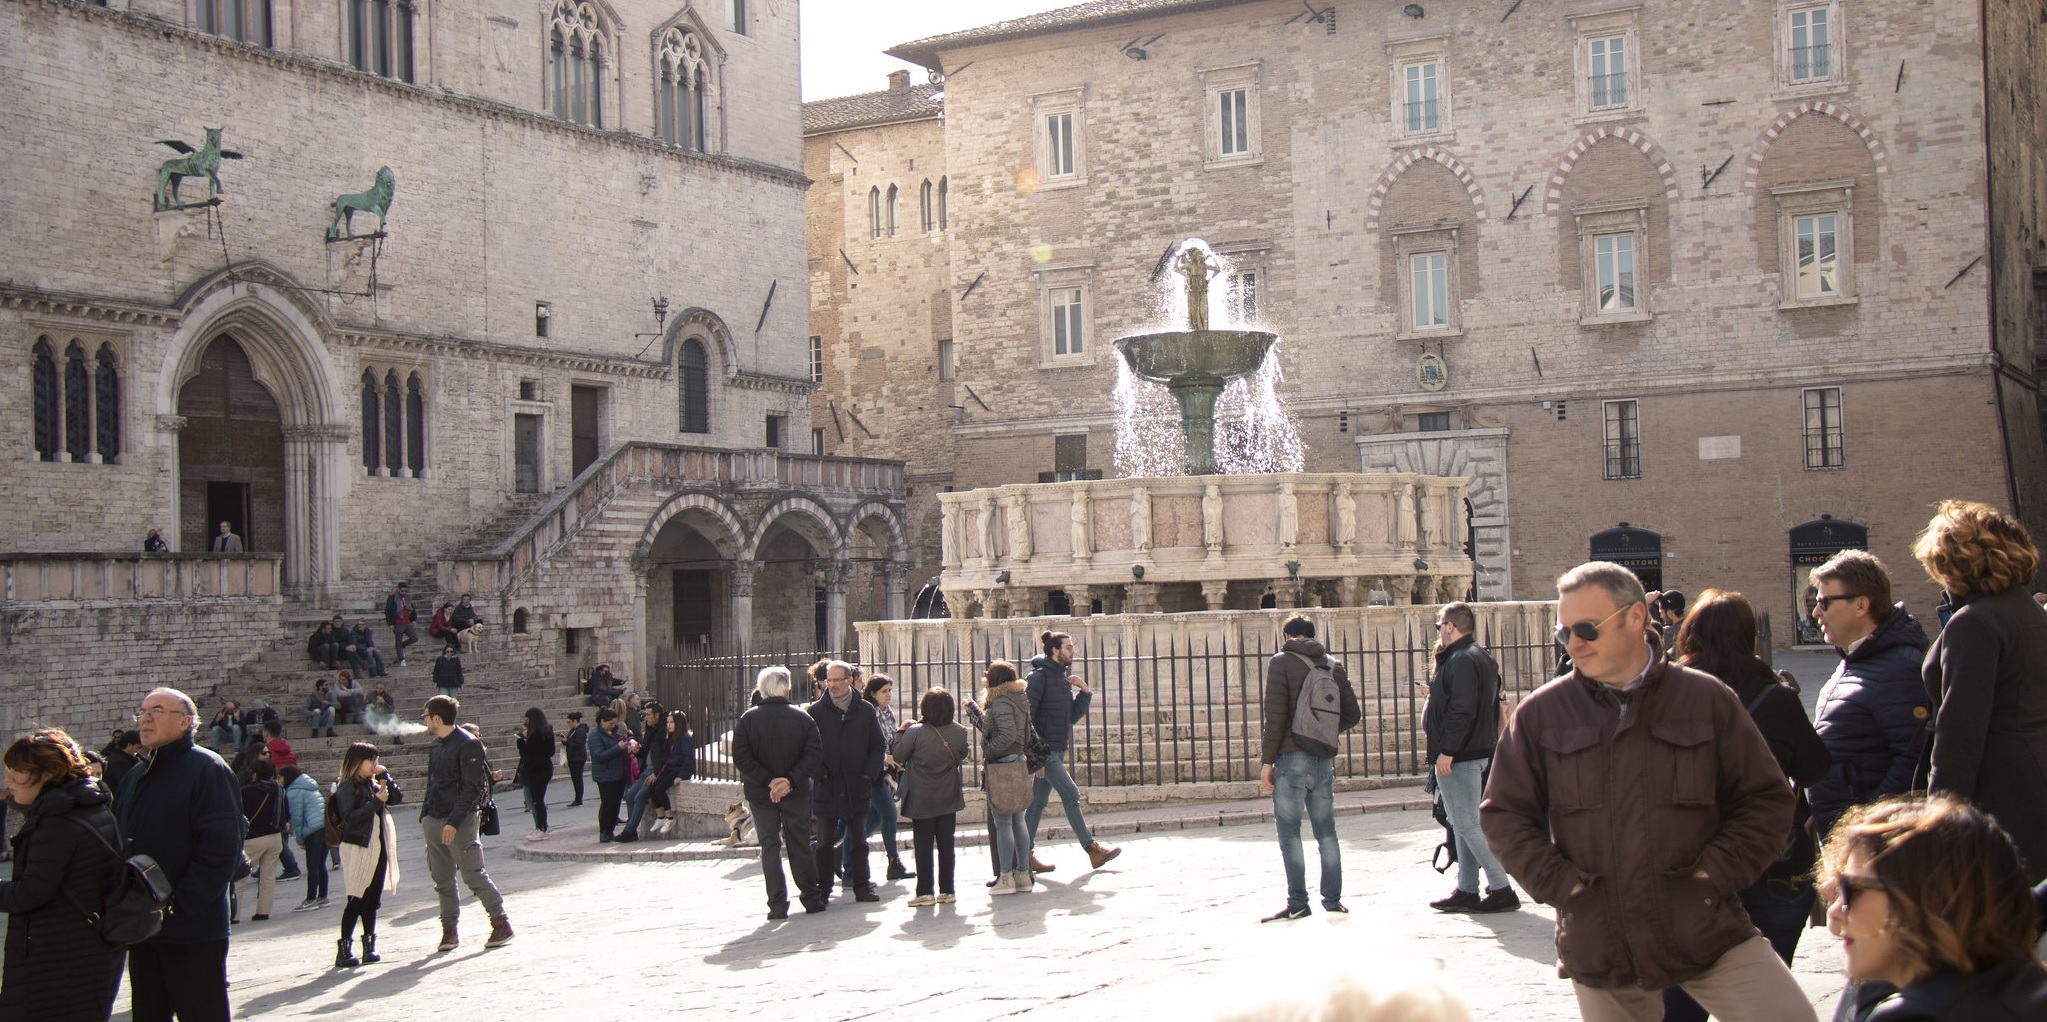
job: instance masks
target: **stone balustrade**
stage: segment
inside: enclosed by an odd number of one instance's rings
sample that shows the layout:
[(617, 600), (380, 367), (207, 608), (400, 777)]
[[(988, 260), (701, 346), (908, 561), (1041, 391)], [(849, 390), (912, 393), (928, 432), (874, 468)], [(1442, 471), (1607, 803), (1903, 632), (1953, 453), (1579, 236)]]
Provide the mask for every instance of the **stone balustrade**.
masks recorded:
[(107, 603), (160, 600), (189, 601), (251, 599), (277, 601), (280, 590), (280, 559), (273, 556), (242, 554), (191, 554), (17, 553), (0, 555), (0, 601), (10, 604)]

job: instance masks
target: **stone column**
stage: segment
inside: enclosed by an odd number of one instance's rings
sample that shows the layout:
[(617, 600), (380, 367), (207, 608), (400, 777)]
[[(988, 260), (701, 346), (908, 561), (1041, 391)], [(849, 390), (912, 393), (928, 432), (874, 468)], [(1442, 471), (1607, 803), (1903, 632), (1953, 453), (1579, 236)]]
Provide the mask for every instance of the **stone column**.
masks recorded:
[(349, 427), (310, 425), (286, 427), (283, 431), (285, 462), (285, 585), (289, 592), (318, 601), (339, 578), (337, 507), (341, 487), (340, 468), (350, 434)]
[(826, 593), (826, 644), (832, 652), (845, 649), (847, 630), (847, 613), (846, 600), (851, 564), (843, 559), (836, 558), (822, 566), (821, 580)]
[(744, 655), (751, 652), (753, 625), (752, 617), (754, 580), (760, 564), (752, 559), (736, 559), (727, 566), (727, 581), (730, 600), (730, 624), (735, 655)]
[(1125, 587), (1126, 597), (1125, 605), (1127, 613), (1153, 613), (1158, 611), (1159, 607), (1157, 600), (1157, 585), (1153, 583), (1133, 582)]
[(1300, 606), (1300, 588), (1298, 580), (1282, 577), (1273, 579), (1270, 584), (1275, 596), (1275, 606), (1279, 609), (1293, 609)]
[(1394, 606), (1410, 606), (1417, 581), (1415, 576), (1398, 575), (1400, 576), (1387, 576), (1382, 579), (1382, 588), (1388, 593)]
[(1036, 616), (1046, 597), (1046, 590), (1038, 587), (1012, 587), (1007, 594), (1009, 598), (1008, 617), (1021, 617)]
[(168, 498), (169, 513), (168, 520), (162, 524), (172, 551), (182, 551), (181, 482), (182, 469), (178, 449), (178, 435), (188, 424), (187, 417), (175, 415), (156, 415), (155, 420), (156, 430), (167, 438), (164, 442), (170, 449), (166, 460), (170, 467)]
[(1369, 599), (1369, 586), (1366, 579), (1355, 576), (1347, 576), (1338, 580), (1338, 590), (1339, 606), (1354, 607), (1365, 605)]
[(1226, 601), (1228, 586), (1228, 580), (1204, 580), (1201, 584), (1201, 590), (1208, 610), (1217, 611), (1226, 609)]
[(883, 561), (880, 571), (884, 592), (884, 616), (890, 620), (900, 620), (908, 617), (908, 597), (907, 590), (909, 566), (902, 561)]

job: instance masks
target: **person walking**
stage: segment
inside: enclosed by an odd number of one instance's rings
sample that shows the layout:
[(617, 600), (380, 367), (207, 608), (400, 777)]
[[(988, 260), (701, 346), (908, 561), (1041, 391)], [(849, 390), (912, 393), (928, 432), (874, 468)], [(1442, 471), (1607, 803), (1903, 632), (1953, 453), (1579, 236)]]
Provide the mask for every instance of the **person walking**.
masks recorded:
[(306, 856), (304, 870), (306, 882), (306, 898), (294, 911), (310, 911), (327, 907), (329, 895), (328, 849), (325, 843), (324, 809), (325, 801), (317, 783), (295, 766), (278, 771), (285, 798), (289, 825), (286, 841), (296, 836)]
[(64, 730), (43, 727), (13, 741), (1, 755), (8, 799), (24, 811), (24, 821), (11, 839), (12, 867), (9, 879), (0, 882), (0, 911), (7, 914), (4, 971), (0, 971), (0, 1019), (32, 1019), (38, 1022), (104, 1022), (111, 1014), (124, 959), (122, 949), (105, 944), (87, 916), (101, 906), (115, 881), (121, 840), (105, 789), (89, 776), (84, 751)]
[[(1718, 678), (1734, 692), (1763, 736), (1781, 771), (1797, 790), (1793, 820), (1776, 860), (1739, 896), (1746, 913), (1785, 964), (1790, 965), (1817, 898), (1810, 879), (1817, 852), (1803, 787), (1827, 776), (1832, 756), (1807, 717), (1797, 692), (1757, 656), (1757, 618), (1753, 607), (1741, 594), (1710, 589), (1701, 594), (1679, 628), (1671, 656), (1675, 662)], [(1664, 989), (1664, 1022), (1706, 1022), (1706, 1010), (1679, 987)]]
[(1951, 500), (1943, 502), (1912, 548), (1914, 554), (1954, 608), (1924, 660), (1923, 678), (1934, 709), (1927, 786), (1931, 792), (1961, 795), (1998, 820), (2017, 845), (2030, 883), (2047, 880), (2047, 688), (2038, 675), (2047, 658), (2047, 618), (2027, 591), (2039, 563), (2038, 552), (2021, 523), (1986, 504)]
[[(347, 895), (337, 945), (335, 968), (350, 968), (381, 961), (376, 949), (376, 922), (383, 895), (397, 890), (400, 877), (395, 830), (387, 806), (401, 798), (396, 787), (380, 769), (380, 751), (374, 744), (357, 742), (346, 751), (333, 795), (338, 824), (344, 884)], [(361, 957), (353, 953), (356, 924), (362, 925)]]
[[(1028, 738), (1032, 728), (1026, 682), (1019, 678), (1013, 664), (998, 659), (990, 664), (984, 675), (983, 707), (985, 727), (983, 737), (984, 771), (993, 774), (991, 767), (1025, 763)], [(995, 782), (992, 776), (988, 782), (994, 839), (999, 863), (998, 880), (992, 889), (994, 896), (1028, 893), (1035, 887), (1030, 861), (1030, 836), (1027, 819), (1028, 802), (1017, 812), (1003, 812), (995, 803)]]
[(187, 694), (172, 688), (157, 688), (148, 693), (137, 713), (137, 728), (150, 755), (146, 763), (128, 774), (116, 796), (115, 813), (125, 844), (124, 856), (144, 854), (155, 860), (172, 887), (171, 909), (157, 935), (128, 950), (128, 986), (134, 1022), (170, 1022), (174, 1014), (180, 1022), (228, 1022), (230, 1012), (226, 964), (229, 941), (229, 892), (234, 866), (240, 861), (245, 825), (239, 784), (222, 758), (192, 742), (197, 710)]
[(420, 641), (416, 621), (417, 614), (409, 594), (409, 584), (400, 581), (385, 601), (384, 613), (387, 624), (393, 629), (396, 662), (395, 666), (402, 667), (407, 665), (406, 649)]
[(1815, 729), (1832, 756), (1828, 775), (1811, 784), (1808, 793), (1817, 834), (1824, 836), (1845, 809), (1911, 790), (1914, 771), (1931, 721), (1931, 705), (1920, 673), (1929, 641), (1920, 623), (1899, 604), (1893, 604), (1891, 580), (1882, 562), (1866, 551), (1850, 550), (1837, 555), (1811, 573), (1817, 596), (1812, 615), (1826, 641), (1841, 649), (1842, 661), (1818, 692)]
[(1310, 750), (1297, 741), (1295, 717), (1302, 691), (1314, 669), (1326, 669), (1338, 690), (1337, 734), (1359, 724), (1362, 712), (1343, 663), (1330, 657), (1315, 637), (1314, 623), (1296, 614), (1282, 624), (1282, 649), (1267, 662), (1261, 735), (1261, 788), (1273, 797), (1274, 818), (1287, 886), (1287, 906), (1262, 922), (1299, 920), (1310, 915), (1300, 826), (1304, 809), (1318, 844), (1320, 860), (1320, 896), (1325, 911), (1340, 914), (1349, 912), (1342, 902), (1342, 867), (1333, 806), (1336, 749)]
[[(1121, 854), (1121, 849), (1102, 845), (1094, 839), (1083, 815), (1078, 788), (1064, 765), (1074, 722), (1085, 716), (1092, 702), (1092, 688), (1084, 678), (1070, 672), (1076, 651), (1070, 634), (1045, 630), (1040, 636), (1041, 653), (1032, 660), (1025, 694), (1031, 709), (1032, 723), (1049, 753), (1043, 769), (1034, 779), (1032, 801), (1025, 818), (1033, 849), (1039, 824), (1052, 792), (1057, 790), (1074, 837), (1089, 857), (1091, 868), (1098, 869)], [(1051, 872), (1055, 867), (1041, 862), (1030, 852), (1031, 872)]]
[(1851, 987), (1836, 1018), (1867, 1022), (2010, 1022), (2047, 1018), (2047, 976), (2036, 951), (2040, 920), (2017, 849), (2007, 831), (1987, 813), (1950, 793), (1922, 799), (1895, 797), (1847, 811), (1829, 837), (1819, 878), (1829, 896), (1828, 929), (1840, 938)]
[(451, 697), (438, 695), (426, 701), (424, 721), (433, 738), (427, 765), (427, 779), (420, 817), (426, 848), (426, 864), (438, 896), (442, 934), (438, 950), (445, 952), (458, 948), (459, 895), (455, 888), (456, 872), (482, 905), (492, 924), (484, 947), (504, 947), (514, 935), (501, 896), (487, 872), (478, 835), (479, 810), (491, 779), (482, 741), (456, 725), (460, 702)]
[(526, 710), (524, 726), (516, 735), (518, 755), (518, 771), (528, 795), (528, 802), (535, 829), (526, 838), (530, 841), (548, 841), (548, 817), (545, 797), (551, 780), (556, 743), (555, 733), (543, 710), (536, 706)]
[[(1488, 913), (1518, 910), (1520, 901), (1479, 827), (1478, 808), (1483, 792), (1483, 781), (1497, 741), (1500, 722), (1502, 684), (1499, 669), (1487, 649), (1476, 642), (1476, 617), (1467, 603), (1447, 603), (1436, 615), (1435, 670), (1430, 683), (1423, 723), (1427, 744), (1425, 762), (1429, 763), (1451, 828), (1458, 871), (1457, 886), (1450, 895), (1430, 904), (1439, 911)], [(1478, 892), (1481, 871), (1488, 887), (1483, 898)]]
[(1647, 636), (1648, 611), (1642, 586), (1632, 571), (1610, 562), (1588, 562), (1559, 577), (1558, 635), (1573, 659), (1573, 670), (1525, 698), (1502, 730), (1479, 818), (1486, 840), (1514, 880), (1536, 900), (1556, 906), (1559, 974), (1571, 979), (1582, 1016), (1590, 1022), (1661, 1019), (1661, 989), (1678, 984), (1720, 1019), (1813, 1022), (1815, 1016), (1792, 973), (1750, 921), (1737, 898), (1779, 854), (1791, 826), (1794, 797), (1762, 736), (1731, 689), (1709, 675), (1662, 660)]
[(562, 739), (563, 753), (573, 792), (573, 798), (568, 807), (580, 807), (584, 801), (584, 773), (588, 755), (589, 726), (584, 723), (582, 711), (572, 711), (565, 716), (570, 728)]
[(628, 778), (628, 761), (636, 744), (620, 725), (620, 712), (608, 707), (598, 711), (596, 730), (589, 735), (591, 778), (598, 788), (599, 804), (597, 815), (598, 838), (600, 843), (614, 842), (620, 808)]
[(742, 714), (732, 734), (732, 760), (743, 781), (743, 791), (757, 832), (770, 921), (788, 918), (788, 887), (780, 856), (786, 846), (789, 872), (796, 882), (800, 902), (808, 914), (826, 911), (826, 892), (821, 889), (811, 845), (810, 789), (824, 759), (816, 719), (790, 704), (791, 680), (787, 667), (769, 665), (758, 672), (755, 692), (758, 702)]
[[(935, 688), (924, 695), (919, 706), (920, 723), (905, 729), (888, 754), (902, 772), (902, 813), (912, 820), (916, 894), (908, 903), (912, 908), (955, 902), (955, 834), (958, 813), (965, 809), (960, 766), (968, 748), (968, 731), (955, 721), (955, 700), (949, 692)], [(891, 804), (887, 814), (893, 815), (897, 808)]]
[(827, 665), (826, 692), (806, 710), (818, 725), (822, 759), (811, 797), (815, 828), (816, 871), (828, 894), (831, 877), (842, 874), (845, 886), (861, 903), (881, 900), (870, 876), (866, 844), (866, 826), (875, 780), (881, 776), (886, 746), (874, 708), (854, 692), (851, 665), (834, 659)]
[[(264, 921), (270, 918), (277, 878), (275, 867), (279, 864), (284, 840), (284, 826), (289, 817), (282, 790), (276, 782), (276, 769), (271, 760), (260, 759), (251, 764), (251, 780), (241, 787), (242, 808), (247, 823), (243, 851), (253, 868), (251, 877), (257, 884), (257, 901), (251, 921)], [(242, 884), (238, 881), (236, 887), (236, 902), (243, 903)]]
[[(905, 869), (899, 853), (897, 789), (895, 780), (900, 771), (891, 761), (885, 763), (883, 772), (875, 778), (865, 828), (870, 832), (879, 832), (882, 838), (882, 846), (888, 861), (887, 880), (894, 881), (913, 879), (918, 875)], [(885, 755), (892, 757), (895, 746), (908, 723), (899, 724), (892, 708), (894, 683), (886, 674), (876, 674), (866, 681), (862, 696), (874, 708), (884, 740)]]

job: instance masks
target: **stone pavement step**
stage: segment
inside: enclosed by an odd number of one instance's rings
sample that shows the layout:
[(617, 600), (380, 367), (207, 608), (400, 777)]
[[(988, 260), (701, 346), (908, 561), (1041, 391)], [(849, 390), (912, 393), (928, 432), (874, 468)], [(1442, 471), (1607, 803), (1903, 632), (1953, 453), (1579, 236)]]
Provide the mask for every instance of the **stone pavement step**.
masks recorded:
[[(623, 844), (598, 842), (595, 827), (553, 828), (546, 842), (523, 842), (512, 849), (513, 858), (532, 861), (612, 862), (649, 862), (758, 859), (759, 845), (727, 846), (706, 840), (654, 837)], [(1262, 796), (1245, 799), (1204, 800), (1113, 809), (1088, 808), (1088, 825), (1097, 838), (1273, 822), (1270, 798)], [(1337, 816), (1431, 808), (1432, 799), (1421, 792), (1421, 778), (1411, 778), (1401, 786), (1337, 792), (1334, 801)], [(1073, 838), (1061, 810), (1048, 805), (1040, 827), (1039, 840), (1047, 846)], [(989, 838), (984, 826), (961, 827), (955, 834), (956, 846), (985, 845)], [(501, 814), (518, 811), (518, 794), (501, 792), (497, 798)], [(899, 843), (907, 856), (909, 824), (899, 823)], [(880, 837), (869, 838), (870, 853), (880, 851)], [(971, 804), (962, 821), (978, 811)], [(737, 787), (729, 785), (733, 801), (738, 798)]]

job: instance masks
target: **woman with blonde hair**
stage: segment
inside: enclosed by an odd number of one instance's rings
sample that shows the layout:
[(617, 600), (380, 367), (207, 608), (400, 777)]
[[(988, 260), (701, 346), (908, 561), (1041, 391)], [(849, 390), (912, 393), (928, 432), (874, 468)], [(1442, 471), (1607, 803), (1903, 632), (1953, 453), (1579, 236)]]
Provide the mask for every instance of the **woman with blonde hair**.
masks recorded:
[(2047, 677), (2047, 617), (2031, 599), (2029, 588), (2041, 558), (2022, 524), (1982, 503), (1946, 500), (1913, 545), (1913, 554), (1945, 593), (1952, 612), (1924, 659), (1923, 678), (1933, 706), (1927, 789), (1963, 796), (1995, 818), (2017, 844), (2028, 880), (2035, 884), (2047, 877)]
[(1992, 817), (1953, 795), (1934, 795), (1929, 798), (1895, 797), (1849, 811), (1830, 833), (1818, 879), (1829, 897), (1828, 929), (1842, 941), (1848, 977), (1860, 985), (1849, 994), (1855, 1022), (2011, 1020), (2047, 1018), (2047, 973), (2034, 950), (2040, 919), (2011, 839)]

